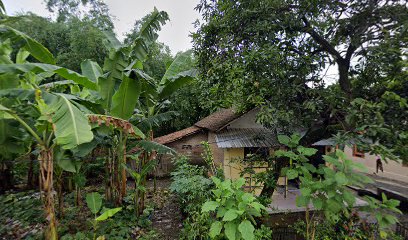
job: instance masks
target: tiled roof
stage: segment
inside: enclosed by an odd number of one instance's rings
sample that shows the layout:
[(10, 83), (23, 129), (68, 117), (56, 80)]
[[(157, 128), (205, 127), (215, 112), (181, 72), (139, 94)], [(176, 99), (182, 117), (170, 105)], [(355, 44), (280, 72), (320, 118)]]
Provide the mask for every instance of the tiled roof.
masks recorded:
[(196, 126), (207, 129), (211, 131), (216, 131), (228, 124), (230, 122), (242, 115), (237, 113), (232, 109), (231, 108), (229, 109), (222, 109), (208, 116), (194, 124)]
[(202, 130), (201, 128), (196, 126), (192, 126), (176, 132), (174, 132), (170, 134), (155, 138), (154, 141), (161, 144), (165, 144), (173, 142), (186, 136), (188, 136)]

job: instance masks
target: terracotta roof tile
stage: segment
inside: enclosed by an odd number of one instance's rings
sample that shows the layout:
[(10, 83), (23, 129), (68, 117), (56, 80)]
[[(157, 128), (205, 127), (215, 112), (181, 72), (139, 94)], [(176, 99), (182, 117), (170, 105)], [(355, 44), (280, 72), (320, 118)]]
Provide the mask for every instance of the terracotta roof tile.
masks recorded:
[(232, 109), (228, 109), (222, 109), (214, 113), (195, 123), (195, 127), (196, 126), (207, 129), (211, 131), (216, 131), (228, 124), (230, 122), (242, 115), (237, 113)]
[(195, 133), (203, 129), (200, 129), (202, 128), (196, 126), (192, 126), (176, 132), (174, 132), (170, 134), (155, 138), (153, 141), (154, 141), (161, 144), (165, 144), (176, 141), (177, 140)]

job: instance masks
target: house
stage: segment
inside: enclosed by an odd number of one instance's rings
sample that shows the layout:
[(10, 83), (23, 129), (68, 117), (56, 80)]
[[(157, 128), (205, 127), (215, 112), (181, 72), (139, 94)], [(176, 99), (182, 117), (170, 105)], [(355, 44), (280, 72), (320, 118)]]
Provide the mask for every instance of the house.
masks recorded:
[[(408, 183), (408, 164), (392, 160), (383, 161), (379, 156), (370, 154), (361, 150), (360, 150), (355, 144), (351, 143), (346, 145), (342, 149), (349, 158), (350, 159), (357, 163), (361, 163), (363, 165), (367, 168), (367, 173), (375, 178), (379, 178), (391, 180), (404, 183)], [(336, 148), (334, 140), (330, 139), (324, 139), (313, 144), (313, 147), (318, 148), (324, 149), (325, 154), (332, 152)], [(381, 160), (382, 170), (377, 166), (379, 160), (380, 162)]]
[[(222, 129), (231, 122), (242, 115), (237, 113), (231, 109), (222, 109), (199, 121), (192, 126), (167, 135), (155, 138), (154, 141), (172, 148), (178, 153), (188, 156), (191, 159), (192, 163), (199, 164), (204, 164), (202, 157), (203, 152), (203, 148), (201, 144), (204, 141), (209, 142), (213, 154), (215, 159), (215, 163), (219, 166), (222, 165), (224, 154), (222, 150), (217, 147), (215, 137), (217, 132)], [(174, 168), (174, 166), (169, 156), (164, 155), (158, 157), (159, 162), (156, 174), (159, 176), (164, 176), (169, 175)]]
[[(238, 178), (244, 166), (235, 160), (243, 159), (249, 154), (256, 152), (260, 152), (264, 155), (270, 155), (279, 145), (277, 142), (275, 133), (256, 122), (256, 116), (259, 110), (253, 109), (245, 113), (237, 113), (230, 109), (222, 109), (199, 121), (192, 126), (188, 128), (163, 136), (154, 139), (154, 141), (175, 149), (178, 153), (190, 156), (193, 163), (200, 164), (204, 164), (201, 155), (203, 151), (201, 144), (202, 140), (209, 142), (215, 160), (215, 164), (223, 168), (226, 177), (232, 179)], [(367, 168), (369, 174), (408, 183), (408, 166), (404, 164), (394, 161), (382, 162), (384, 171), (376, 171), (377, 157), (360, 151), (354, 146), (345, 146), (344, 150), (351, 160), (364, 164)], [(165, 156), (161, 156), (159, 159), (158, 175), (167, 175), (172, 171), (174, 167), (171, 161)], [(334, 150), (334, 140), (326, 139), (315, 143), (313, 146), (318, 149), (320, 154), (325, 154)], [(256, 172), (263, 171), (263, 167), (259, 166), (254, 169)], [(245, 176), (250, 183), (250, 176)]]

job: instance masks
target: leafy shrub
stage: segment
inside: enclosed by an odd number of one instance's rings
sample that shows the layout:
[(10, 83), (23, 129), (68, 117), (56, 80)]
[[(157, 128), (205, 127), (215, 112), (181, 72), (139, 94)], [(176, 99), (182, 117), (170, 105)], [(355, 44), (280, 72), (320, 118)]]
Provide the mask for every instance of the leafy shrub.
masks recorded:
[(255, 197), (250, 193), (244, 192), (241, 187), (245, 184), (245, 180), (241, 178), (235, 181), (227, 180), (223, 181), (213, 176), (212, 179), (216, 185), (216, 189), (212, 191), (213, 195), (211, 200), (205, 202), (202, 207), (202, 213), (214, 212), (216, 220), (211, 225), (209, 233), (209, 236), (214, 239), (220, 236), (231, 240), (240, 239), (250, 240), (255, 239), (255, 230), (256, 222), (254, 218), (262, 216), (262, 210), (267, 209), (263, 205), (259, 203)]
[(26, 192), (12, 193), (8, 193), (5, 195), (0, 195), (0, 237), (12, 239), (17, 236), (10, 236), (7, 234), (14, 234), (15, 231), (20, 232), (27, 232), (26, 237), (34, 237), (38, 234), (41, 229), (38, 226), (44, 223), (43, 211), (39, 193), (35, 193), (34, 191), (30, 191)]
[(210, 190), (212, 186), (212, 181), (205, 176), (206, 171), (204, 167), (189, 164), (187, 156), (182, 156), (175, 160), (176, 170), (172, 174), (173, 181), (170, 187), (170, 190), (177, 195), (178, 198), (182, 207), (182, 211), (185, 213), (190, 213), (195, 211), (199, 211), (200, 207), (206, 200), (210, 198)]
[[(345, 214), (340, 216), (338, 221), (334, 224), (329, 221), (324, 221), (321, 219), (315, 224), (314, 239), (317, 240), (326, 240), (330, 239), (334, 240), (351, 239), (360, 240), (371, 239), (375, 239), (375, 235), (378, 231), (378, 227), (376, 225), (370, 224), (360, 218), (357, 212), (355, 212), (347, 217)], [(299, 221), (294, 225), (294, 229), (300, 234), (306, 237), (306, 225), (304, 221)]]

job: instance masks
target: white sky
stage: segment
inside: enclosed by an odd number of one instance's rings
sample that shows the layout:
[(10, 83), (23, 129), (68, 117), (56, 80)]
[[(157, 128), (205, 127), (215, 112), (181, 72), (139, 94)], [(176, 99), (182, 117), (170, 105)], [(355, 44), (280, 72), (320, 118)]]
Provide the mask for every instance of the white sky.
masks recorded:
[[(114, 17), (115, 30), (120, 40), (123, 39), (123, 35), (133, 27), (135, 20), (140, 19), (147, 14), (152, 11), (155, 6), (160, 10), (166, 11), (169, 14), (170, 20), (159, 33), (159, 41), (164, 43), (169, 46), (173, 54), (175, 54), (179, 51), (184, 51), (189, 49), (192, 47), (190, 33), (194, 31), (193, 22), (200, 17), (199, 13), (193, 9), (199, 2), (199, 0), (105, 0), (110, 9), (110, 12)], [(12, 15), (17, 12), (25, 12), (30, 11), (38, 15), (46, 17), (52, 17), (52, 14), (47, 11), (43, 0), (3, 0), (6, 8), (7, 14)]]

